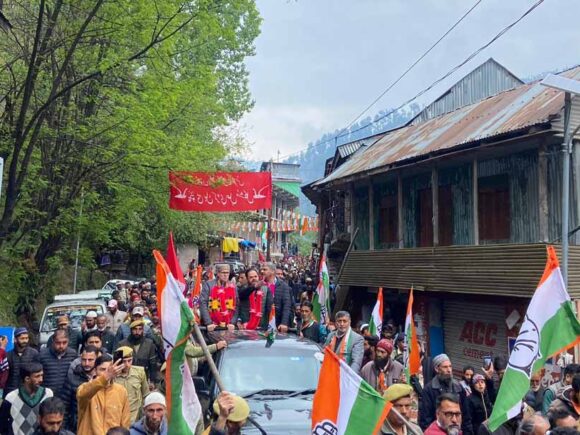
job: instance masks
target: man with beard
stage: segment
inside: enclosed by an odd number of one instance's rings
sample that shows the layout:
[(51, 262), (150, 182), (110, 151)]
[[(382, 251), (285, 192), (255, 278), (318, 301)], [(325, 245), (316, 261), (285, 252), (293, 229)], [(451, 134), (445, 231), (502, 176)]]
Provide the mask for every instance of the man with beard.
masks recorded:
[(82, 324), (81, 329), (83, 335), (89, 332), (93, 331), (97, 329), (96, 321), (98, 314), (94, 311), (88, 311), (85, 316), (85, 318)]
[(423, 435), (420, 427), (409, 421), (409, 415), (413, 405), (413, 401), (411, 395), (413, 392), (413, 388), (406, 384), (394, 384), (384, 393), (383, 397), (386, 402), (392, 403), (392, 408), (397, 412), (390, 411), (381, 428), (380, 435), (406, 435), (411, 432), (407, 430), (408, 428), (403, 419), (407, 420), (407, 423), (411, 428), (414, 435)]
[(420, 427), (425, 431), (431, 423), (435, 421), (437, 417), (438, 398), (443, 394), (448, 393), (452, 395), (458, 396), (457, 403), (460, 404), (463, 415), (460, 419), (464, 435), (472, 435), (471, 419), (467, 411), (465, 394), (460, 384), (452, 378), (452, 365), (449, 357), (445, 354), (439, 354), (433, 358), (433, 365), (437, 375), (424, 387), (419, 404), (419, 415), (418, 422)]
[(238, 328), (243, 329), (253, 330), (260, 329), (266, 329), (269, 321), (269, 314), (273, 301), (273, 297), (268, 287), (264, 285), (260, 280), (258, 271), (253, 268), (249, 268), (245, 273), (247, 284), (244, 288), (240, 289), (239, 314)]
[(95, 363), (97, 358), (100, 354), (99, 350), (93, 346), (89, 345), (84, 347), (80, 357), (80, 364), (68, 372), (61, 397), (66, 409), (70, 409), (65, 418), (65, 427), (74, 432), (77, 427), (77, 406), (76, 391), (80, 385), (91, 380), (94, 376), (95, 372)]
[(376, 346), (374, 361), (368, 362), (361, 370), (360, 376), (381, 394), (382, 394), (392, 385), (401, 381), (404, 374), (404, 366), (391, 358), (393, 347), (392, 343), (385, 339), (381, 339)]
[(532, 408), (537, 412), (542, 410), (543, 398), (544, 393), (545, 389), (542, 387), (541, 382), (542, 377), (540, 373), (536, 373), (531, 375), (530, 382), (530, 389), (527, 393), (524, 398), (524, 402)]
[(103, 435), (111, 428), (121, 426), (128, 429), (130, 425), (130, 417), (127, 393), (124, 387), (113, 382), (123, 369), (122, 361), (112, 362), (112, 358), (107, 355), (103, 355), (96, 359), (96, 375), (91, 381), (81, 384), (77, 391), (79, 423), (77, 433), (84, 435)]
[(436, 420), (431, 423), (425, 431), (425, 435), (461, 435), (462, 419), (462, 414), (458, 398), (456, 394), (448, 393), (442, 393), (437, 399)]
[(379, 340), (377, 336), (365, 335), (367, 336), (363, 336), (364, 342), (364, 352), (362, 366), (363, 367), (369, 362), (374, 361), (375, 356), (376, 346)]
[(123, 369), (120, 374), (116, 377), (114, 382), (124, 386), (127, 391), (131, 416), (130, 421), (134, 422), (140, 417), (140, 413), (144, 398), (149, 394), (149, 387), (145, 370), (141, 367), (133, 366), (133, 350), (129, 347), (121, 347), (116, 350), (122, 352)]
[(364, 351), (363, 338), (352, 330), (350, 314), (346, 311), (338, 311), (335, 316), (335, 320), (336, 330), (329, 334), (324, 347), (329, 346), (332, 351), (336, 353), (338, 357), (344, 360), (357, 374), (360, 372)]
[(38, 426), (32, 435), (74, 435), (74, 433), (62, 428), (66, 411), (65, 405), (63, 403), (59, 398), (55, 397), (45, 399), (40, 405), (39, 409)]
[(37, 423), (40, 403), (45, 399), (53, 396), (53, 392), (48, 388), (41, 386), (43, 382), (43, 369), (42, 365), (36, 362), (25, 364), (20, 367), (20, 377), (21, 385), (18, 389), (11, 392), (5, 397), (0, 407), (0, 434), (5, 435), (27, 435), (32, 432)]
[(38, 350), (29, 347), (29, 334), (27, 329), (23, 327), (19, 327), (14, 331), (15, 343), (14, 349), (7, 353), (8, 369), (9, 370), (6, 385), (4, 392), (4, 397), (6, 397), (8, 393), (18, 388), (20, 380), (20, 366), (33, 362), (38, 362)]
[(282, 333), (286, 333), (289, 326), (293, 307), (289, 287), (284, 280), (276, 278), (276, 268), (272, 262), (266, 262), (261, 266), (260, 271), (266, 284), (269, 288), (273, 296), (275, 311), (276, 325), (278, 325), (278, 331)]
[(53, 335), (53, 341), (50, 347), (43, 348), (39, 354), (39, 361), (42, 365), (44, 370), (44, 386), (51, 389), (55, 394), (61, 398), (62, 391), (70, 365), (77, 357), (77, 352), (68, 346), (69, 340), (66, 329), (59, 329)]
[(108, 353), (112, 353), (114, 347), (114, 343), (115, 337), (111, 331), (107, 326), (107, 319), (105, 314), (99, 314), (96, 319), (96, 332), (100, 335), (102, 342), (103, 351)]
[(157, 381), (158, 361), (155, 343), (151, 339), (144, 337), (144, 320), (137, 320), (132, 322), (130, 326), (131, 334), (128, 338), (120, 342), (118, 348), (125, 346), (131, 348), (133, 352), (133, 365), (144, 368), (148, 378), (153, 382)]
[(130, 435), (167, 435), (166, 404), (165, 396), (158, 392), (152, 392), (144, 399), (143, 410), (144, 416), (138, 421), (133, 424), (130, 429)]
[(216, 265), (217, 279), (205, 282), (202, 287), (200, 297), (200, 316), (209, 333), (217, 327), (226, 327), (232, 332), (235, 328), (235, 324), (238, 318), (238, 302), (239, 304), (237, 289), (229, 280), (230, 272), (230, 266), (227, 264)]
[[(67, 315), (62, 315), (57, 318), (57, 330), (65, 330), (69, 338), (68, 346), (76, 352), (78, 352), (79, 347), (82, 342), (83, 338), (81, 331), (70, 326), (70, 321)], [(52, 334), (49, 338), (47, 342), (47, 347), (51, 347), (55, 334)]]

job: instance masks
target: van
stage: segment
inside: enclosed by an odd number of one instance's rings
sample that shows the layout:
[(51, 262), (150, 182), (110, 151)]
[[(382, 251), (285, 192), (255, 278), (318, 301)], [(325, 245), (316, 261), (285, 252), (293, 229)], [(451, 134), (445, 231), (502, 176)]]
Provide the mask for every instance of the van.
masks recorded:
[[(94, 311), (98, 314), (102, 314), (106, 313), (106, 303), (105, 299), (90, 298), (82, 299), (82, 296), (77, 295), (76, 299), (68, 300), (62, 300), (56, 301), (50, 304), (45, 308), (39, 328), (39, 345), (44, 348), (49, 338), (56, 329), (58, 316), (67, 315), (70, 320), (70, 326), (74, 329), (80, 329), (85, 316), (88, 311)], [(76, 296), (74, 295), (66, 295), (69, 296)]]

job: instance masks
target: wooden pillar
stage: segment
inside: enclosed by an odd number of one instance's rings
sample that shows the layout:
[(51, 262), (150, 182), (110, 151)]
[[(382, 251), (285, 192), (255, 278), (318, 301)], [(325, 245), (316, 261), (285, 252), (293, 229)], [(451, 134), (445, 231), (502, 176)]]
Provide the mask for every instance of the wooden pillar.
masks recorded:
[(477, 159), (474, 159), (472, 165), (472, 200), (473, 208), (472, 212), (473, 216), (473, 225), (474, 245), (479, 245), (479, 227), (478, 204), (478, 164)]
[(369, 214), (369, 249), (374, 251), (375, 247), (375, 227), (374, 222), (375, 224), (374, 207), (374, 190), (373, 186), (372, 179), (369, 179), (368, 186), (368, 192)]
[(402, 178), (400, 174), (398, 174), (397, 181), (397, 208), (398, 230), (398, 234), (399, 248), (404, 248), (404, 232), (403, 209), (403, 185)]
[(349, 186), (350, 211), (350, 231), (351, 241), (353, 237), (356, 229), (355, 216), (355, 195), (354, 186), (352, 182)]
[(548, 185), (547, 181), (548, 173), (548, 165), (546, 152), (547, 152), (545, 143), (542, 143), (539, 148), (538, 153), (538, 202), (539, 224), (539, 241), (546, 242), (549, 240), (549, 221), (548, 192)]
[(432, 203), (432, 215), (433, 237), (433, 246), (436, 247), (439, 245), (439, 192), (438, 173), (438, 169), (435, 167), (432, 168), (431, 179)]

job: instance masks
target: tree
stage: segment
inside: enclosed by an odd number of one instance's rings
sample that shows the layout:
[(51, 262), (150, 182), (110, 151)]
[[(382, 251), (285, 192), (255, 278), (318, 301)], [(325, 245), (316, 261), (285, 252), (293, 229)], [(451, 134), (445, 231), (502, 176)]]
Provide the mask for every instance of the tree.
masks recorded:
[[(169, 225), (188, 238), (204, 235), (210, 222), (205, 216), (176, 214), (167, 209), (167, 171), (175, 169), (214, 170), (231, 149), (220, 133), (221, 129), (237, 119), (252, 106), (244, 63), (246, 57), (253, 54), (253, 43), (259, 32), (260, 19), (253, 0), (118, 0), (114, 2), (101, 0), (41, 0), (33, 2), (4, 1), (3, 11), (13, 25), (0, 39), (0, 154), (6, 161), (4, 187), (0, 208), (0, 254), (11, 270), (10, 287), (21, 293), (20, 304), (26, 308), (48, 288), (54, 273), (70, 255), (70, 243), (80, 226), (85, 244), (94, 249), (104, 245), (117, 245), (145, 252), (164, 241)], [(82, 199), (85, 211), (81, 220), (77, 212)]]

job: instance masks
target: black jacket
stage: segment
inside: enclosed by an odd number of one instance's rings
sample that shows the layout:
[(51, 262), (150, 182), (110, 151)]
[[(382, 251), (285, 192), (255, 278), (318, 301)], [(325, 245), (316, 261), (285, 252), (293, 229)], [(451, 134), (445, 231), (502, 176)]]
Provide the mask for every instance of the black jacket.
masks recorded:
[(452, 380), (450, 387), (447, 391), (440, 382), (436, 375), (429, 383), (425, 385), (419, 404), (419, 416), (418, 421), (419, 425), (424, 432), (436, 418), (436, 402), (438, 397), (443, 393), (452, 393), (458, 395), (460, 401), (460, 405), (462, 413), (462, 427), (463, 435), (473, 435), (471, 419), (467, 409), (465, 392), (457, 380)]
[(280, 325), (283, 324), (290, 327), (290, 320), (293, 309), (290, 293), (291, 292), (290, 288), (286, 282), (277, 278), (276, 280), (274, 298), (276, 325)]
[[(143, 337), (141, 340), (137, 340), (131, 335), (126, 339), (118, 343), (118, 347), (125, 346), (131, 347), (133, 350), (133, 365), (144, 368), (149, 380), (153, 382), (157, 382), (158, 365), (158, 361), (155, 343), (151, 339)], [(138, 345), (139, 347), (136, 352), (135, 350)]]
[[(83, 336), (82, 332), (78, 329), (74, 329), (71, 327), (69, 325), (67, 330), (69, 338), (69, 342), (68, 347), (72, 349), (77, 353), (81, 345), (83, 340)], [(53, 340), (54, 334), (52, 334), (48, 339), (46, 347), (52, 347)]]
[(472, 394), (467, 399), (467, 407), (471, 420), (473, 432), (477, 434), (479, 427), (484, 421), (488, 419), (492, 411), (492, 404), (486, 391), (482, 394), (476, 391), (472, 387)]
[(115, 335), (108, 329), (103, 330), (105, 331), (97, 331), (100, 335), (102, 342), (103, 351), (110, 354), (113, 354), (116, 349), (114, 346), (115, 342)]
[(64, 426), (65, 427), (72, 431), (76, 431), (77, 427), (77, 401), (76, 392), (78, 387), (82, 384), (91, 380), (87, 374), (84, 371), (80, 364), (73, 370), (68, 372), (64, 385), (62, 394), (60, 396), (67, 410), (65, 415)]
[(4, 398), (10, 392), (18, 388), (20, 384), (20, 367), (25, 364), (39, 361), (39, 354), (37, 350), (30, 347), (26, 347), (22, 355), (18, 355), (15, 349), (7, 353), (7, 357), (9, 368), (9, 373), (8, 378), (4, 392)]
[(41, 350), (39, 356), (39, 362), (43, 365), (44, 377), (43, 385), (53, 391), (54, 395), (62, 399), (63, 388), (70, 365), (73, 360), (77, 358), (77, 353), (69, 347), (61, 357), (58, 357), (52, 348), (46, 347)]
[(298, 333), (304, 337), (309, 339), (317, 343), (321, 342), (320, 326), (318, 322), (314, 321), (311, 325), (301, 330), (302, 324), (302, 320), (298, 325)]

